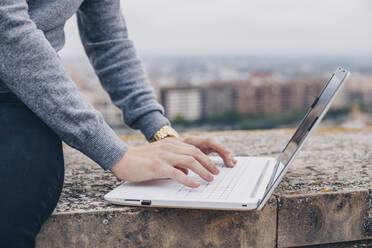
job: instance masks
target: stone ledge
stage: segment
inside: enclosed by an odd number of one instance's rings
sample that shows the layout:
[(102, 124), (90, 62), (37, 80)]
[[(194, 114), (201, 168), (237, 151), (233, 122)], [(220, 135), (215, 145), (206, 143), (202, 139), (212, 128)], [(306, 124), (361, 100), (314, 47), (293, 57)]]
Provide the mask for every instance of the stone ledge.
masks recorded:
[(372, 192), (365, 190), (343, 193), (332, 193), (304, 195), (280, 195), (278, 205), (278, 247), (286, 247), (322, 244), (337, 242), (359, 240), (368, 239), (372, 238)]
[(173, 209), (139, 208), (128, 208), (113, 210), (85, 211), (55, 214), (47, 222), (38, 238), (38, 247), (238, 247), (242, 242), (250, 247), (257, 247), (261, 245), (265, 247), (274, 247), (276, 242), (276, 205), (273, 201), (261, 212), (254, 211), (246, 212), (216, 211)]
[[(257, 246), (266, 247), (280, 247), (319, 244), (366, 239), (372, 239), (372, 205), (371, 194), (368, 190), (372, 190), (372, 128), (358, 129), (333, 128), (320, 130), (313, 135), (298, 156), (275, 193), (270, 204), (265, 207), (263, 211), (239, 212), (195, 210), (139, 208), (116, 206), (104, 201), (103, 195), (121, 183), (109, 173), (102, 170), (89, 159), (65, 145), (66, 177), (62, 195), (54, 214), (43, 227), (37, 241), (37, 247), (120, 247), (124, 246), (139, 247), (177, 246), (186, 247), (216, 247), (232, 246), (253, 247)], [(290, 128), (280, 130), (250, 131), (236, 131), (204, 133), (202, 135), (215, 137), (232, 149), (236, 155), (263, 156), (276, 156), (284, 146), (293, 132)], [(143, 138), (130, 136), (124, 138), (129, 144), (134, 145), (145, 142)], [(347, 227), (343, 227), (342, 223), (347, 223)]]

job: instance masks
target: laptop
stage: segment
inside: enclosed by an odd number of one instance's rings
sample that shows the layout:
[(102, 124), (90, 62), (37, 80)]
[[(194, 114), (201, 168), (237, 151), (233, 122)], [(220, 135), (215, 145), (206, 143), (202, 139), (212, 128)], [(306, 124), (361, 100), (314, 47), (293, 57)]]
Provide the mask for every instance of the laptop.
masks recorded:
[(265, 157), (236, 157), (238, 163), (232, 168), (225, 167), (222, 160), (218, 157), (210, 157), (220, 169), (219, 175), (215, 176), (213, 182), (207, 182), (203, 180), (196, 174), (190, 171), (189, 175), (196, 178), (201, 181), (200, 187), (194, 189), (183, 185), (171, 179), (160, 179), (137, 183), (125, 182), (104, 196), (107, 201), (115, 204), (137, 206), (176, 208), (212, 209), (219, 210), (245, 210), (262, 209), (285, 174), (292, 162), (311, 133), (322, 119), (328, 110), (332, 102), (341, 88), (349, 74), (348, 70), (338, 67), (326, 85), (310, 107), (294, 134), (277, 158)]

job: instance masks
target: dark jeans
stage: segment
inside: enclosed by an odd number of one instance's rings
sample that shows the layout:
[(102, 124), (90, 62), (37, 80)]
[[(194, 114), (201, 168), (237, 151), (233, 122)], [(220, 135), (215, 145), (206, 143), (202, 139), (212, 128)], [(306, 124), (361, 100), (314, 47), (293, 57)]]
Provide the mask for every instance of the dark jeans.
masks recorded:
[(61, 141), (51, 129), (47, 126), (31, 111), (12, 94), (8, 93), (0, 93), (0, 210), (0, 247), (35, 247), (35, 238), (42, 225), (52, 213), (56, 205), (60, 195), (63, 184), (64, 176), (64, 164), (62, 146)]

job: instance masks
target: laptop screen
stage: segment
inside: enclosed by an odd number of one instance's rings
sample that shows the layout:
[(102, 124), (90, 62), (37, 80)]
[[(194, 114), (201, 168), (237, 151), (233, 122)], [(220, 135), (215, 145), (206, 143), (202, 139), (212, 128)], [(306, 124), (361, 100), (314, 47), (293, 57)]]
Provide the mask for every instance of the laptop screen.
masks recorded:
[[(269, 192), (276, 181), (281, 179), (282, 173), (286, 168), (291, 160), (292, 160), (310, 132), (315, 124), (320, 121), (323, 116), (326, 112), (334, 95), (335, 95), (338, 90), (347, 76), (349, 72), (339, 67), (332, 76), (320, 94), (315, 100), (311, 106), (309, 110), (303, 119), (292, 137), (280, 155), (277, 161), (278, 161), (274, 169), (273, 173), (266, 190), (265, 195)], [(280, 164), (280, 162), (283, 166), (280, 173), (277, 173)], [(278, 175), (276, 179), (274, 175)]]
[(295, 153), (303, 142), (305, 138), (321, 115), (324, 110), (326, 109), (327, 105), (340, 86), (344, 78), (338, 78), (334, 73), (331, 78), (320, 94), (320, 96), (316, 98), (310, 109), (307, 113), (294, 134), (282, 152), (282, 157), (281, 155), (280, 161), (283, 165), (287, 166), (289, 162)]

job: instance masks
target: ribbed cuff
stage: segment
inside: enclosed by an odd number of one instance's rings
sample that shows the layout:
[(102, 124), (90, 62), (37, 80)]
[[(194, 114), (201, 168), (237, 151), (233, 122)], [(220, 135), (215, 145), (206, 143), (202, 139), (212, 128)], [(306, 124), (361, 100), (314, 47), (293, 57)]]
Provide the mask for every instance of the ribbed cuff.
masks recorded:
[(153, 136), (159, 129), (165, 125), (170, 125), (170, 123), (168, 119), (159, 111), (153, 111), (143, 116), (137, 120), (134, 124), (135, 127), (141, 130), (142, 134), (143, 133), (147, 140), (150, 140)]
[(94, 135), (92, 139), (87, 141), (85, 148), (81, 151), (97, 163), (105, 170), (111, 169), (113, 165), (121, 159), (127, 149), (128, 145), (120, 139), (112, 129), (105, 123), (99, 128), (97, 128), (97, 132)]

